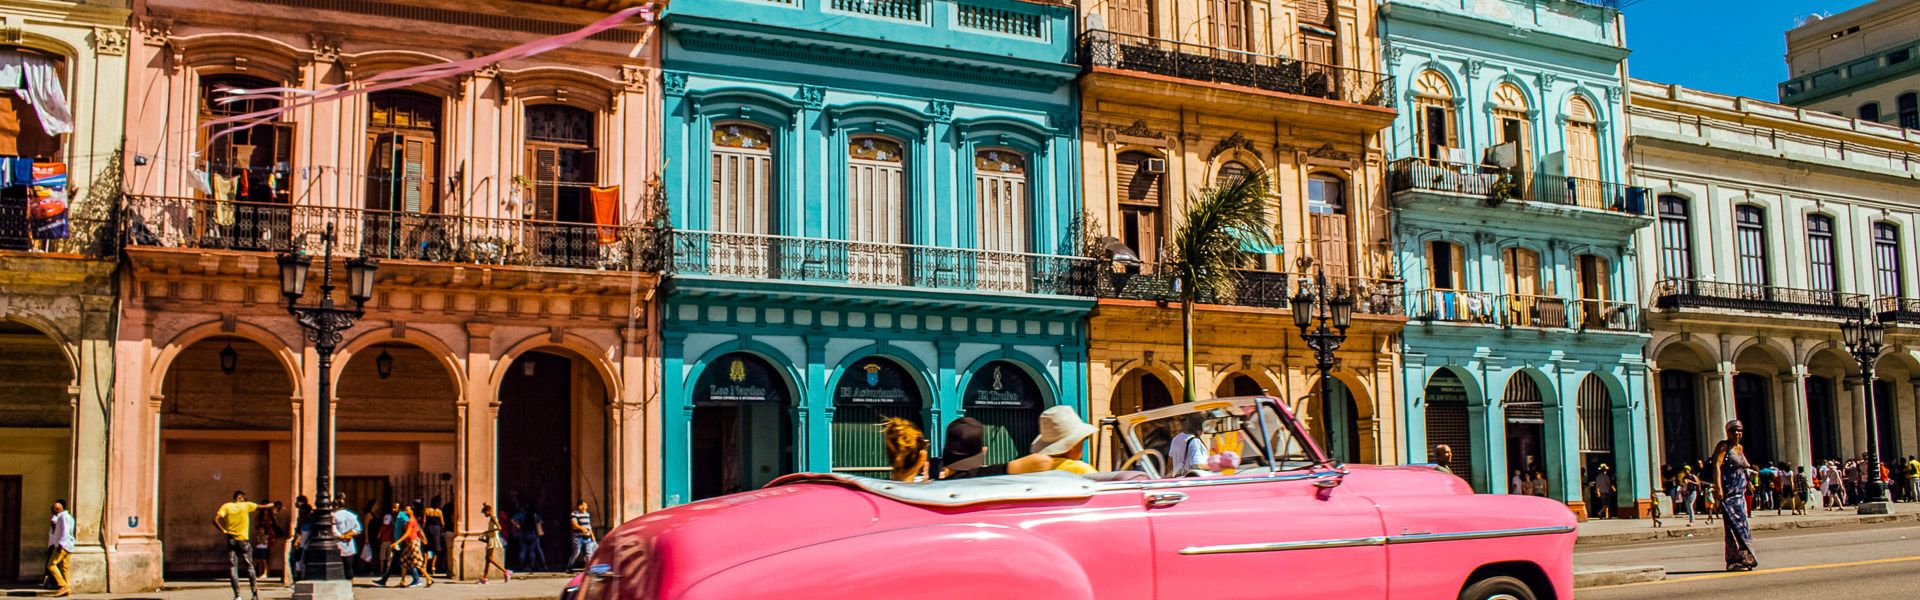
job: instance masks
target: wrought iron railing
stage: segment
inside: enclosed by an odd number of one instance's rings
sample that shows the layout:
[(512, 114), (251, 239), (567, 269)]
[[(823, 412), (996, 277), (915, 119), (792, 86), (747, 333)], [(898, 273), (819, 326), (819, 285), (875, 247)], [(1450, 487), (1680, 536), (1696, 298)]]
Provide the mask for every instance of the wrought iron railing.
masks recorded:
[(1091, 30), (1082, 34), (1080, 47), (1083, 66), (1136, 71), (1210, 82), (1250, 87), (1269, 91), (1379, 107), (1394, 107), (1393, 80), (1379, 73), (1363, 70), (1309, 62), (1285, 57), (1185, 43), (1176, 41), (1102, 30)]
[(127, 245), (226, 249), (275, 252), (296, 248), (318, 251), (319, 235), (332, 225), (339, 240), (336, 252), (383, 259), (589, 269), (657, 270), (661, 248), (652, 228), (640, 225), (609, 225), (416, 213), (304, 205), (221, 201), (197, 198), (134, 196), (126, 200), (124, 238)]
[(1888, 297), (1874, 298), (1874, 312), (1881, 321), (1893, 323), (1920, 324), (1920, 299)]
[(876, 286), (891, 286), (1075, 296), (1093, 296), (1093, 260), (1081, 257), (1005, 252), (899, 244), (870, 243), (802, 237), (693, 231), (676, 231), (671, 233), (672, 272), (682, 275), (700, 275)]
[(1638, 307), (1635, 303), (1620, 301), (1585, 299), (1578, 299), (1573, 304), (1574, 324), (1578, 329), (1589, 330), (1636, 332), (1640, 330)]
[(1860, 315), (1868, 306), (1867, 295), (1823, 290), (1812, 290), (1772, 286), (1683, 279), (1666, 279), (1657, 283), (1655, 290), (1655, 307), (1663, 309), (1711, 308), (1770, 313), (1782, 313), (1835, 318), (1849, 318)]
[(38, 228), (24, 206), (0, 205), (0, 250), (23, 251), (86, 256), (96, 258), (111, 258), (117, 254), (117, 231), (112, 210), (82, 211), (70, 205), (64, 226), (40, 224)]
[[(1104, 261), (1097, 270), (1096, 293), (1099, 297), (1167, 302), (1179, 301), (1181, 297), (1178, 281), (1170, 265), (1152, 263), (1132, 265)], [(1241, 270), (1233, 288), (1223, 293), (1203, 292), (1198, 299), (1198, 303), (1270, 308), (1289, 308), (1292, 296), (1300, 286), (1313, 283), (1306, 278), (1280, 272), (1249, 270)], [(1328, 282), (1338, 293), (1352, 293), (1355, 313), (1373, 315), (1404, 315), (1402, 281), (1348, 277), (1330, 278)]]
[(1486, 292), (1445, 289), (1427, 289), (1415, 294), (1409, 312), (1410, 317), (1424, 320), (1467, 323), (1493, 324), (1497, 322), (1496, 302), (1493, 294)]
[(1422, 190), (1458, 193), (1485, 197), (1491, 200), (1522, 200), (1642, 215), (1646, 214), (1650, 191), (1642, 187), (1590, 179), (1533, 173), (1516, 173), (1498, 166), (1461, 163), (1424, 158), (1404, 158), (1392, 162), (1390, 169), (1390, 191)]
[(1569, 327), (1568, 314), (1568, 304), (1565, 299), (1554, 296), (1523, 294), (1506, 294), (1498, 297), (1502, 322), (1508, 326), (1515, 326), (1549, 328), (1565, 328)]

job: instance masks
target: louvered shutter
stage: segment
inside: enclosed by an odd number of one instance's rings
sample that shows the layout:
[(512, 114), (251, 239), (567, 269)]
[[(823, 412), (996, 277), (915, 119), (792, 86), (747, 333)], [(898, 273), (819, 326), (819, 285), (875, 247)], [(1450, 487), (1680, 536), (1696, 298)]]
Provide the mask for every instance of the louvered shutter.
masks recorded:
[[(1153, 0), (1112, 0), (1112, 26), (1115, 32), (1136, 36), (1151, 36), (1153, 32)], [(1133, 42), (1129, 40), (1122, 40), (1126, 42)]]
[(1349, 268), (1347, 234), (1347, 216), (1340, 214), (1311, 214), (1312, 237), (1316, 242), (1315, 254), (1320, 266), (1330, 278), (1343, 279), (1349, 276)]
[(769, 186), (770, 153), (728, 148), (716, 148), (711, 157), (713, 202), (709, 228), (714, 231), (731, 233), (768, 234)]
[(400, 192), (399, 197), (401, 210), (411, 213), (422, 212), (425, 180), (426, 158), (425, 153), (426, 145), (423, 139), (407, 137), (402, 139), (398, 154), (399, 164), (397, 181)]
[[(279, 184), (273, 187), (273, 200), (287, 202), (291, 199), (289, 195), (292, 148), (296, 128), (290, 123), (273, 123), (272, 127), (271, 154), (269, 164), (253, 166), (265, 168), (265, 172), (275, 172), (280, 175), (274, 180)], [(267, 181), (264, 174), (259, 181)]]
[(1331, 11), (1329, 5), (1330, 0), (1302, 0), (1298, 5), (1300, 23), (1325, 27), (1330, 27), (1330, 19)]
[(1583, 381), (1577, 395), (1577, 409), (1581, 426), (1580, 437), (1580, 451), (1584, 453), (1610, 453), (1613, 448), (1613, 432), (1610, 402), (1610, 395), (1603, 384), (1592, 375), (1588, 375)]
[(1144, 153), (1131, 152), (1120, 155), (1117, 161), (1116, 180), (1123, 188), (1122, 201), (1135, 203), (1159, 205), (1163, 174), (1149, 173), (1144, 168), (1145, 162), (1151, 158)]
[(534, 218), (540, 220), (553, 220), (558, 196), (559, 164), (559, 151), (555, 148), (535, 146), (527, 149), (527, 168), (534, 182), (533, 190)]

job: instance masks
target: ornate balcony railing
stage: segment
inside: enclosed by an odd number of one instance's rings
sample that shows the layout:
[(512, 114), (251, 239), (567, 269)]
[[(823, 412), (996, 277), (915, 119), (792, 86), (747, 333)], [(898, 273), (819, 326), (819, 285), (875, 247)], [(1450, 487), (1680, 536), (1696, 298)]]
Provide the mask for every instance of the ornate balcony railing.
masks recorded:
[(1793, 314), (1844, 319), (1860, 315), (1868, 306), (1867, 295), (1821, 290), (1812, 290), (1759, 285), (1695, 280), (1667, 279), (1657, 283), (1655, 291), (1655, 307), (1663, 309), (1713, 308), (1776, 314)]
[(1291, 58), (1219, 48), (1103, 30), (1090, 30), (1081, 35), (1082, 66), (1129, 70), (1210, 82), (1250, 87), (1270, 91), (1369, 106), (1394, 107), (1393, 79), (1375, 72), (1303, 61)]
[(1485, 197), (1491, 201), (1510, 200), (1530, 201), (1639, 215), (1646, 215), (1650, 192), (1642, 187), (1590, 179), (1533, 173), (1515, 173), (1499, 166), (1458, 163), (1426, 158), (1404, 158), (1392, 162), (1390, 170), (1390, 191), (1422, 190), (1458, 193)]
[[(1118, 263), (1102, 262), (1096, 278), (1096, 293), (1099, 297), (1167, 302), (1180, 300), (1179, 284), (1170, 266), (1163, 264), (1122, 265)], [(1300, 285), (1312, 283), (1305, 278), (1281, 272), (1241, 270), (1235, 286), (1225, 294), (1205, 293), (1197, 300), (1201, 303), (1264, 308), (1290, 308), (1290, 298)], [(1329, 284), (1340, 291), (1353, 294), (1356, 314), (1379, 315), (1404, 315), (1401, 280), (1351, 278), (1329, 278)]]
[(1409, 317), (1423, 320), (1466, 323), (1495, 324), (1498, 319), (1494, 294), (1485, 292), (1444, 289), (1426, 289), (1415, 294), (1409, 312)]
[(1631, 302), (1587, 299), (1578, 299), (1572, 306), (1574, 317), (1573, 326), (1583, 330), (1634, 332), (1640, 331), (1637, 304)]
[(833, 10), (886, 18), (917, 22), (922, 20), (922, 8), (923, 0), (831, 0), (830, 6)]
[(692, 231), (672, 231), (672, 272), (679, 274), (877, 286), (890, 286), (1071, 296), (1093, 296), (1093, 260), (1081, 257), (1004, 252), (898, 244), (883, 244), (801, 237)]
[(1874, 300), (1874, 311), (1880, 320), (1887, 323), (1920, 324), (1920, 299), (1888, 297), (1881, 297)]
[(34, 233), (34, 224), (24, 206), (0, 206), (0, 250), (23, 251), (85, 256), (95, 258), (111, 258), (117, 254), (118, 246), (113, 210), (105, 210), (93, 215), (70, 205), (63, 237), (43, 239), (47, 232)]
[(332, 207), (224, 201), (194, 198), (135, 196), (126, 200), (124, 241), (131, 246), (225, 249), (276, 252), (298, 247), (317, 252), (320, 235), (332, 224), (339, 240), (336, 252), (385, 259), (459, 263), (615, 270), (657, 270), (661, 248), (655, 231), (643, 225), (600, 225), (563, 222), (459, 216)]
[(1498, 297), (1499, 311), (1504, 325), (1511, 326), (1550, 328), (1569, 328), (1568, 313), (1568, 302), (1563, 298), (1552, 296), (1521, 294), (1506, 294)]

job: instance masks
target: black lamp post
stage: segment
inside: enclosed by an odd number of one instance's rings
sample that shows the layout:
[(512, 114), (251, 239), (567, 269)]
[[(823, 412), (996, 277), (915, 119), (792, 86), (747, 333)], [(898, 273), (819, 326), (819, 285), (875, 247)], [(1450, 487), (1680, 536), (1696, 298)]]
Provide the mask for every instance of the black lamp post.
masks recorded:
[(304, 294), (312, 259), (295, 249), (279, 255), (282, 294), (286, 297), (288, 310), (315, 345), (318, 360), (317, 467), (316, 500), (314, 504), (313, 538), (305, 555), (304, 579), (315, 581), (338, 581), (346, 579), (334, 529), (331, 483), (331, 460), (333, 452), (333, 425), (331, 411), (331, 356), (342, 338), (341, 332), (350, 328), (364, 313), (364, 304), (371, 299), (376, 265), (364, 257), (347, 260), (348, 296), (355, 306), (351, 309), (336, 308), (333, 301), (332, 256), (335, 239), (333, 224), (329, 224), (321, 239), (324, 245), (321, 293), (316, 306), (299, 306), (299, 300)]
[[(1302, 282), (1291, 300), (1291, 311), (1294, 323), (1299, 329), (1304, 342), (1313, 352), (1320, 378), (1319, 401), (1324, 410), (1330, 397), (1330, 373), (1335, 364), (1335, 353), (1345, 340), (1351, 322), (1354, 300), (1341, 286), (1329, 286), (1323, 270), (1317, 270), (1313, 282)], [(1328, 448), (1329, 455), (1333, 455), (1333, 448)]]
[(1868, 487), (1858, 509), (1861, 514), (1880, 514), (1888, 512), (1887, 490), (1881, 476), (1881, 459), (1879, 451), (1878, 426), (1874, 385), (1876, 364), (1884, 345), (1885, 327), (1863, 309), (1860, 314), (1847, 320), (1841, 327), (1848, 350), (1858, 363), (1864, 388), (1864, 409), (1867, 421), (1866, 426), (1868, 453)]

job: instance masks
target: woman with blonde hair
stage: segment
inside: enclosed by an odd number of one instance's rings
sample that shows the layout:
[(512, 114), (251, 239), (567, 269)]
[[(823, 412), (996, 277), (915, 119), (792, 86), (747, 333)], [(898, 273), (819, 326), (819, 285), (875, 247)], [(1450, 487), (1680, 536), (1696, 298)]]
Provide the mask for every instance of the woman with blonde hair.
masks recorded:
[(921, 430), (911, 422), (905, 419), (890, 416), (882, 422), (884, 448), (889, 458), (892, 480), (905, 482), (922, 481), (927, 480), (928, 455), (929, 441)]
[(503, 574), (506, 581), (511, 583), (513, 574), (501, 562), (499, 556), (504, 547), (504, 543), (499, 520), (491, 505), (482, 503), (481, 512), (487, 528), (483, 535), (485, 545), (483, 570), (479, 579), (480, 584), (488, 584), (488, 576), (494, 568), (498, 568)]

